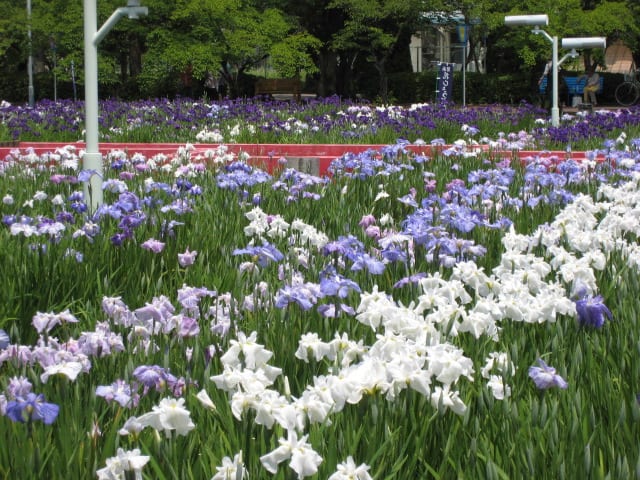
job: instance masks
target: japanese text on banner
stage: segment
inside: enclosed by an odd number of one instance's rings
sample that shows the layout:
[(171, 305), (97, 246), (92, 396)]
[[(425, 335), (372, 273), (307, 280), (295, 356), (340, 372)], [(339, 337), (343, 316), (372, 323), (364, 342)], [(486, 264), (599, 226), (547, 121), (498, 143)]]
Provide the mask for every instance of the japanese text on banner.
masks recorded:
[(436, 93), (437, 101), (440, 103), (447, 103), (452, 102), (453, 76), (453, 68), (455, 64), (451, 63), (443, 63), (445, 62), (439, 64)]

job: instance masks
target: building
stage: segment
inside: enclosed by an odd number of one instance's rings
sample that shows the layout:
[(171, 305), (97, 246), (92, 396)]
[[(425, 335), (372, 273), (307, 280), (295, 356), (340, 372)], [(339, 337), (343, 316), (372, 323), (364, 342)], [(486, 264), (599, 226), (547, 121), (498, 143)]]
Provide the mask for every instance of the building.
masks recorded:
[[(465, 16), (458, 12), (454, 13), (432, 12), (424, 15), (426, 21), (430, 26), (412, 36), (410, 46), (413, 71), (418, 72), (435, 69), (440, 62), (455, 63), (455, 70), (462, 70), (463, 57), (469, 58), (468, 50), (470, 43), (468, 39), (469, 33), (473, 26), (479, 24), (479, 20), (473, 20), (469, 23), (465, 23)], [(485, 64), (486, 50), (485, 45), (478, 45), (475, 57), (479, 60), (466, 65), (467, 71), (479, 71), (483, 73), (487, 70)]]

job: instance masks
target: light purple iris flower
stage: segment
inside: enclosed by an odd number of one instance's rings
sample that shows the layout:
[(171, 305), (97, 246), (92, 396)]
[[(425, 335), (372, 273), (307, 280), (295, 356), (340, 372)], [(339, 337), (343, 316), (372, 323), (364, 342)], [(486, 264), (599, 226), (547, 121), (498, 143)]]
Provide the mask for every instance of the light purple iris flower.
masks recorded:
[(144, 248), (147, 250), (151, 251), (156, 254), (162, 252), (166, 244), (162, 242), (152, 238), (148, 239), (148, 240), (141, 244), (142, 248)]
[(538, 359), (539, 366), (531, 366), (529, 369), (529, 376), (534, 382), (538, 389), (549, 389), (555, 387), (563, 389), (568, 388), (568, 384), (561, 376), (557, 374), (555, 368), (548, 365), (541, 359)]
[(178, 254), (178, 262), (181, 267), (185, 268), (194, 264), (196, 257), (199, 253), (196, 251), (191, 251), (187, 248), (185, 252)]

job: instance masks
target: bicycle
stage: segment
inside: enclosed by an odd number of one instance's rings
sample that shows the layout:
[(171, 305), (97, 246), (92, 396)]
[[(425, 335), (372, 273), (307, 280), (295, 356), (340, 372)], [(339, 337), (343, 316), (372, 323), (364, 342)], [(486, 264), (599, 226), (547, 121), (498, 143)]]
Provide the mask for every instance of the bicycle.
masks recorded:
[(622, 106), (630, 106), (636, 103), (640, 97), (640, 82), (638, 77), (640, 70), (637, 70), (632, 73), (625, 75), (625, 80), (615, 88), (615, 98), (618, 104)]

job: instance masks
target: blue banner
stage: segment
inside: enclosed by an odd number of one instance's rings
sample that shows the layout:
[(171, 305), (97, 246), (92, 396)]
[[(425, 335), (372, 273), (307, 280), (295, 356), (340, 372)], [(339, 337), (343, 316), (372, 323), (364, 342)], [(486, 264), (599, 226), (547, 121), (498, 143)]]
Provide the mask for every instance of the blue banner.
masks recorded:
[(439, 67), (437, 79), (436, 96), (438, 103), (448, 103), (452, 102), (453, 76), (454, 63), (447, 63), (443, 62), (439, 63)]
[(464, 44), (466, 45), (468, 41), (469, 29), (469, 25), (457, 25), (456, 28), (458, 39), (458, 43)]

